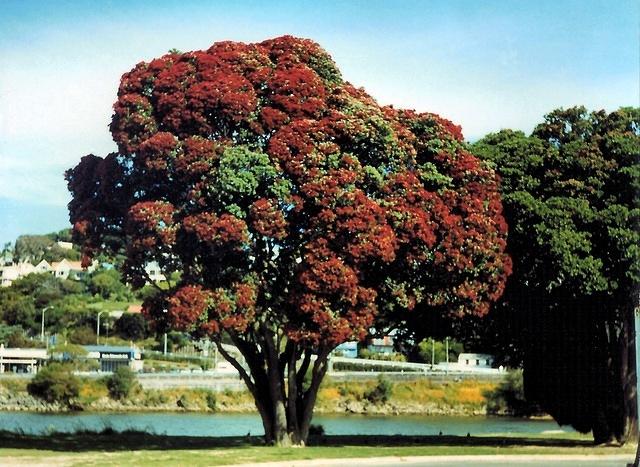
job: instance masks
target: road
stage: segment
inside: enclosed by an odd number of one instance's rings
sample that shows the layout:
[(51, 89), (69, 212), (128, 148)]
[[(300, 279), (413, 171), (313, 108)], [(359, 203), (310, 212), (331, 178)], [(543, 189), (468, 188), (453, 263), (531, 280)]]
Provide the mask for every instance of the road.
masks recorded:
[(578, 455), (541, 455), (537, 456), (517, 455), (492, 456), (488, 455), (446, 456), (396, 457), (367, 458), (357, 459), (325, 459), (262, 463), (237, 465), (236, 467), (338, 467), (342, 466), (355, 467), (437, 467), (468, 466), (495, 467), (516, 466), (573, 467), (577, 466), (594, 467), (623, 467), (633, 462), (634, 457), (631, 453), (627, 455), (604, 455), (600, 456)]

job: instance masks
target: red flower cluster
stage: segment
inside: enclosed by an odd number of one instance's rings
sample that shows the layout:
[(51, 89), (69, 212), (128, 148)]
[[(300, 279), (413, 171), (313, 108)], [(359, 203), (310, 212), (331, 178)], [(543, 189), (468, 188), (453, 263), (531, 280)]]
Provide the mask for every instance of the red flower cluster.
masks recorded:
[(239, 249), (247, 242), (247, 227), (244, 221), (229, 214), (223, 214), (218, 217), (215, 213), (208, 212), (183, 218), (183, 225), (185, 232), (194, 233), (199, 241), (213, 245), (228, 246)]
[(276, 203), (272, 200), (261, 198), (253, 203), (251, 207), (250, 213), (252, 221), (251, 225), (254, 230), (262, 235), (279, 240), (284, 239), (287, 235), (287, 223), (283, 213), (278, 207)]
[(128, 231), (132, 237), (131, 248), (142, 250), (155, 248), (159, 243), (168, 246), (173, 244), (175, 240), (176, 228), (173, 221), (173, 217), (175, 210), (174, 206), (170, 203), (161, 201), (138, 202), (129, 209), (128, 222)]

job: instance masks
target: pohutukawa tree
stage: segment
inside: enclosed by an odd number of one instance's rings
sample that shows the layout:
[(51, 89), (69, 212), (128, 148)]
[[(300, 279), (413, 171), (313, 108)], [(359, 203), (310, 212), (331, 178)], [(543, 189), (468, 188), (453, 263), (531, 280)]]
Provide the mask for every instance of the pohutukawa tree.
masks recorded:
[[(494, 173), (465, 149), (459, 127), (436, 115), (379, 106), (365, 91), (345, 82), (330, 56), (313, 41), (286, 36), (255, 44), (220, 42), (205, 51), (174, 53), (137, 65), (122, 77), (110, 129), (119, 151), (102, 158), (90, 154), (66, 174), (73, 199), (68, 206), (76, 237), (88, 258), (100, 251), (125, 251), (124, 278), (136, 288), (146, 283), (145, 264), (157, 260), (167, 277), (180, 277), (167, 289), (144, 302), (144, 310), (158, 330), (175, 329), (212, 339), (245, 381), (261, 415), (267, 441), (280, 444), (305, 442), (315, 402), (331, 350), (344, 341), (362, 339), (375, 324), (399, 325), (412, 313), (445, 313), (452, 316), (483, 315), (502, 292), (511, 261), (504, 253), (506, 228)], [(225, 334), (244, 357), (236, 359), (220, 343)]]

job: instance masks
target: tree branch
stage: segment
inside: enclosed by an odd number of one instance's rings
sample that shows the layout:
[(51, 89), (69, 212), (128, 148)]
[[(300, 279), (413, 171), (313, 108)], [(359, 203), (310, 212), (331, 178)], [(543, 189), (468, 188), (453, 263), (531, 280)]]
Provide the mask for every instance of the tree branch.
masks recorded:
[(247, 386), (250, 391), (255, 397), (256, 391), (256, 386), (252, 380), (250, 375), (246, 371), (238, 361), (238, 360), (231, 356), (224, 348), (219, 338), (214, 340), (220, 354), (237, 370)]

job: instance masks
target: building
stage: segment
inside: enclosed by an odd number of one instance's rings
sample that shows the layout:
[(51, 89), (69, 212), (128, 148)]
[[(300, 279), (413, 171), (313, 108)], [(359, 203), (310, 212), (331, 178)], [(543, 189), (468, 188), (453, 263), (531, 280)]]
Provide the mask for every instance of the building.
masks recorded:
[(389, 335), (384, 336), (379, 338), (373, 338), (369, 340), (367, 346), (367, 350), (373, 353), (386, 354), (391, 354), (395, 352), (394, 345), (394, 341), (393, 336)]
[(126, 313), (137, 314), (141, 314), (142, 312), (142, 305), (136, 304), (131, 304), (127, 306)]
[(162, 272), (159, 265), (156, 261), (152, 261), (145, 265), (145, 271), (150, 281), (155, 283), (160, 282), (166, 281), (166, 278)]
[(333, 354), (349, 358), (358, 358), (358, 342), (354, 341), (350, 342), (345, 342), (339, 345), (334, 349)]
[(46, 349), (32, 348), (5, 348), (4, 344), (0, 344), (0, 373), (10, 372), (19, 373), (28, 373), (35, 374), (49, 358)]
[(80, 261), (71, 261), (64, 258), (62, 261), (49, 263), (45, 260), (41, 261), (35, 266), (30, 263), (25, 262), (13, 264), (8, 266), (0, 267), (0, 286), (8, 287), (16, 280), (29, 274), (36, 273), (51, 273), (56, 277), (62, 279), (79, 279), (85, 274), (89, 273), (95, 270), (95, 263), (87, 268), (83, 268)]
[(35, 268), (31, 263), (22, 262), (7, 266), (2, 267), (0, 273), (0, 285), (4, 287), (8, 287), (16, 280), (29, 274), (36, 272)]
[(64, 241), (57, 241), (56, 243), (59, 248), (66, 250), (72, 250), (73, 248), (73, 243)]
[(51, 265), (45, 260), (42, 260), (41, 262), (37, 264), (34, 268), (35, 268), (34, 272), (37, 273), (51, 273), (52, 271)]
[(461, 353), (458, 357), (458, 361), (457, 365), (463, 369), (474, 368), (492, 368), (495, 357), (491, 355), (487, 354), (469, 353)]
[(78, 279), (87, 273), (92, 272), (95, 268), (94, 264), (84, 269), (80, 261), (72, 261), (65, 259), (59, 262), (51, 262), (51, 272), (57, 277), (61, 279)]
[(133, 371), (137, 372), (142, 371), (143, 363), (140, 350), (136, 347), (97, 345), (88, 345), (82, 347), (88, 352), (86, 358), (98, 360), (100, 365), (100, 371), (105, 372), (112, 372), (121, 366), (127, 366)]

